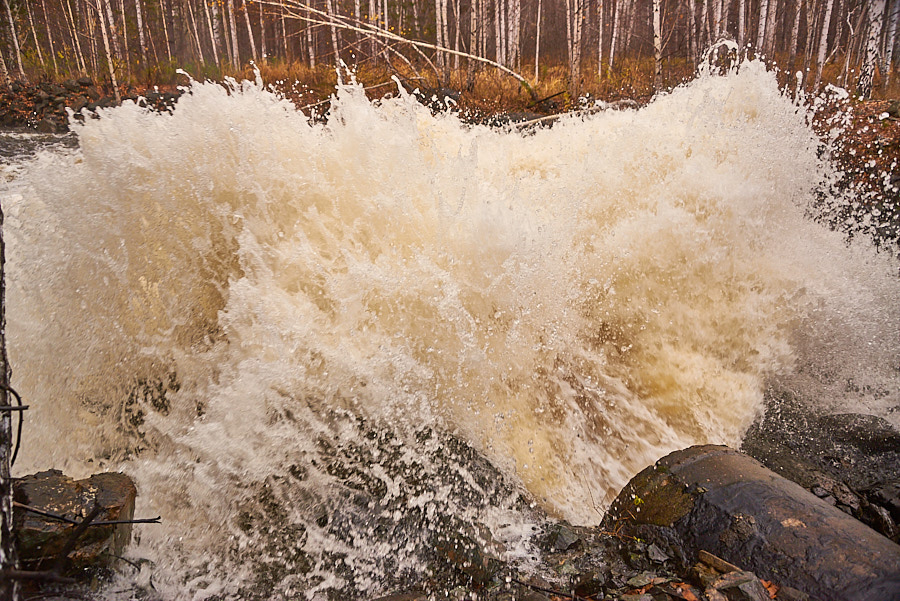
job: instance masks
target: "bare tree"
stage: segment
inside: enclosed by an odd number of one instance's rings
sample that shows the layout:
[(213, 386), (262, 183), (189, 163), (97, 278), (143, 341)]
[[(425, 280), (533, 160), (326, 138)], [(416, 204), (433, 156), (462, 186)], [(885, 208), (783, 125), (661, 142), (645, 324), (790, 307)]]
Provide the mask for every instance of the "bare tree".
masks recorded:
[(828, 45), (828, 34), (830, 26), (831, 17), (834, 0), (826, 0), (825, 10), (823, 18), (816, 63), (816, 76), (813, 90), (817, 90), (820, 86)]
[(654, 58), (654, 89), (658, 91), (662, 88), (662, 54), (660, 12), (660, 0), (653, 0), (652, 6), (653, 16), (653, 36)]
[(8, 0), (3, 0), (4, 8), (8, 18), (8, 22), (12, 44), (15, 55), (19, 76), (23, 81), (27, 81), (22, 62), (21, 51), (18, 40), (15, 24), (9, 2)]
[(869, 14), (866, 52), (859, 79), (857, 89), (858, 96), (863, 99), (868, 99), (871, 95), (873, 84), (874, 73), (878, 56), (878, 49), (885, 9), (886, 0), (870, 0), (868, 7)]

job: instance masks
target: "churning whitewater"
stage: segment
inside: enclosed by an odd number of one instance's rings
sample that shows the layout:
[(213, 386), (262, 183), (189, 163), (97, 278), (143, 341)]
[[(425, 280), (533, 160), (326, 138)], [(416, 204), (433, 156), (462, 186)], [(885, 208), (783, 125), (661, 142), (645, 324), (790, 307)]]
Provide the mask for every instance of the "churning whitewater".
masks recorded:
[[(839, 402), (898, 421), (888, 408), (898, 400), (899, 291), (896, 260), (820, 225), (813, 217), (839, 199), (823, 196), (832, 173), (805, 110), (779, 91), (774, 74), (755, 61), (725, 76), (706, 74), (639, 109), (563, 118), (551, 128), (524, 133), (463, 124), (454, 114), (434, 115), (405, 92), (371, 103), (357, 84), (338, 88), (326, 123), (312, 123), (286, 100), (256, 84), (192, 83), (171, 114), (158, 114), (127, 103), (74, 126), (79, 147), (40, 152), (3, 191), (8, 259), (8, 333), (14, 384), (31, 405), (19, 474), (55, 467), (77, 477), (105, 469), (126, 471), (139, 486), (138, 515), (163, 517), (163, 525), (139, 526), (128, 557), (143, 570), (132, 579), (170, 599), (327, 597), (330, 593), (369, 595), (427, 570), (427, 553), (456, 532), (500, 542), (506, 560), (533, 561), (529, 538), (546, 513), (578, 523), (596, 523), (617, 491), (639, 470), (675, 448), (706, 442), (735, 445), (762, 410), (766, 389), (788, 389), (821, 410)], [(849, 377), (858, 383), (851, 399), (843, 386)]]

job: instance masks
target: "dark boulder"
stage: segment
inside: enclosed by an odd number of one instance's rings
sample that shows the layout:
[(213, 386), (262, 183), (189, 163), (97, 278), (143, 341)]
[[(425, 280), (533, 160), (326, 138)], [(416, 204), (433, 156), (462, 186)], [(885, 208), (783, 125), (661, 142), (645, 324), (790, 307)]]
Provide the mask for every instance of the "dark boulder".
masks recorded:
[[(50, 470), (18, 479), (15, 484), (14, 497), (17, 504), (15, 512), (15, 529), (18, 540), (20, 561), (29, 566), (52, 565), (64, 550), (77, 526), (73, 523), (41, 515), (35, 511), (63, 516), (72, 522), (79, 522), (98, 505), (101, 509), (94, 522), (128, 520), (133, 519), (136, 489), (129, 476), (118, 473), (96, 474), (86, 479), (76, 481), (57, 470)], [(68, 556), (73, 567), (96, 567), (107, 565), (112, 556), (120, 554), (131, 540), (131, 524), (89, 526), (80, 538), (76, 547)]]
[(605, 519), (605, 528), (613, 530), (620, 522), (650, 524), (674, 529), (681, 537), (686, 551), (695, 556), (706, 550), (765, 579), (796, 588), (824, 601), (880, 601), (900, 598), (900, 547), (855, 519), (794, 483), (779, 476), (748, 456), (726, 447), (705, 445), (674, 452), (641, 472), (624, 488), (612, 505)]

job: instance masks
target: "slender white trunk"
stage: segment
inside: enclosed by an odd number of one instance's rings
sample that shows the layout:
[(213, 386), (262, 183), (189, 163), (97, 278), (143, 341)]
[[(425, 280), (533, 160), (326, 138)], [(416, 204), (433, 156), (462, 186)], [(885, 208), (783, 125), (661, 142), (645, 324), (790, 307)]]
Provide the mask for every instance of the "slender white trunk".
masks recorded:
[(738, 7), (738, 29), (737, 40), (739, 47), (743, 47), (745, 40), (745, 32), (746, 28), (745, 15), (746, 13), (745, 0), (739, 0)]
[(283, 5), (279, 7), (280, 9), (280, 20), (282, 36), (283, 56), (286, 61), (291, 61), (291, 54), (289, 50), (288, 38), (286, 28), (286, 23), (284, 6)]
[(45, 66), (43, 56), (40, 44), (38, 38), (34, 22), (30, 5), (27, 0), (25, 0), (25, 5), (28, 18), (30, 26), (34, 40), (37, 53), (39, 61), (43, 69)]
[[(333, 54), (333, 59), (337, 68), (340, 69), (340, 53), (337, 28), (332, 24), (330, 27), (332, 48)], [(326, 12), (333, 17), (336, 15), (333, 2), (332, 0), (326, 0)], [(340, 80), (340, 75), (338, 75), (338, 76)]]
[[(4, 83), (8, 84), (12, 81), (4, 58), (2, 50), (0, 50), (0, 76)], [(17, 568), (16, 561), (12, 561), (8, 565), (4, 565), (0, 566), (1, 567)], [(11, 517), (8, 523), (12, 523)], [(12, 549), (9, 550), (12, 552)]]
[(710, 24), (708, 0), (702, 0), (701, 5), (701, 19), (700, 26), (703, 42), (702, 46), (706, 47), (710, 46), (712, 38), (712, 33)]
[(883, 20), (885, 9), (886, 0), (871, 0), (868, 6), (869, 18), (865, 58), (862, 67), (857, 88), (857, 93), (860, 98), (867, 99), (871, 96), (875, 69), (878, 56), (878, 48), (883, 26)]
[[(68, 16), (68, 23), (70, 27), (71, 37), (73, 38), (76, 49), (76, 64), (83, 73), (87, 72), (86, 64), (77, 31), (74, 16), (70, 2), (67, 0), (66, 5), (63, 10), (64, 17)], [(88, 23), (92, 26), (93, 24), (93, 20), (89, 18)], [(92, 35), (90, 39), (94, 39)], [(68, 12), (65, 11), (67, 7)]]
[(611, 72), (613, 66), (619, 38), (619, 32), (621, 20), (621, 12), (622, 8), (618, 0), (616, 0), (613, 5), (614, 12), (608, 62), (608, 67)]
[(598, 7), (597, 5), (598, 51), (598, 78), (602, 80), (603, 74), (602, 66), (603, 58), (604, 24), (604, 5), (603, 0), (597, 0)]
[(41, 0), (42, 10), (44, 17), (45, 28), (47, 35), (50, 48), (54, 71), (55, 75), (59, 72), (53, 39), (51, 27), (48, 19), (45, 0)]
[(265, 31), (264, 12), (261, 5), (259, 11), (260, 44), (261, 60), (265, 62), (268, 54)]
[(689, 19), (688, 21), (690, 29), (690, 51), (695, 65), (699, 59), (699, 34), (697, 29), (696, 16), (696, 4), (695, 0), (688, 0)]
[(718, 39), (721, 34), (722, 28), (722, 0), (713, 0), (713, 23), (712, 30), (716, 39)]
[(316, 65), (316, 61), (315, 42), (312, 28), (310, 24), (306, 27), (307, 47), (308, 52), (309, 64), (311, 69), (315, 69)]
[[(814, 91), (818, 89), (820, 82), (827, 52), (828, 42), (828, 36), (834, 0), (827, 0), (824, 13), (821, 32), (819, 42), (816, 65), (816, 77), (814, 85)], [(883, 7), (883, 0), (881, 0), (882, 4)], [(874, 0), (877, 2), (880, 0)]]
[(102, 13), (102, 8), (98, 12), (102, 37), (107, 60), (108, 69), (114, 91), (114, 94), (117, 102), (121, 101), (114, 67), (112, 54), (110, 48), (110, 42), (104, 15)]
[(245, 23), (248, 33), (249, 40), (251, 48), (251, 55), (254, 61), (258, 62), (258, 54), (249, 16), (249, 11), (248, 2), (245, 0), (242, 7)]
[[(442, 0), (435, 0), (435, 23), (436, 45), (440, 47), (445, 47), (445, 41), (443, 35), (444, 30), (443, 19), (445, 15), (442, 9)], [(439, 69), (443, 70), (445, 57), (443, 52), (438, 51), (436, 54), (436, 62)]]
[(731, 0), (722, 0), (722, 14), (721, 18), (722, 20), (720, 30), (720, 34), (728, 34), (729, 30), (729, 26), (731, 9)]
[(120, 25), (122, 33), (123, 47), (123, 60), (126, 71), (129, 72), (131, 66), (126, 23), (125, 4), (124, 0), (119, 0), (119, 7), (121, 16)]
[(536, 25), (536, 38), (534, 68), (534, 78), (536, 85), (539, 80), (540, 49), (541, 23), (542, 4), (541, 0), (538, 0), (537, 6)]
[(654, 72), (654, 90), (659, 91), (662, 87), (662, 76), (661, 45), (661, 30), (660, 7), (660, 0), (653, 0), (652, 8), (653, 10), (653, 33), (654, 63), (655, 67)]
[(898, 27), (898, 21), (900, 21), (900, 1), (892, 0), (890, 8), (888, 26), (888, 30), (886, 36), (883, 65), (884, 81), (884, 87), (886, 88), (890, 85), (893, 73), (893, 58), (897, 35)]
[[(454, 14), (455, 24), (453, 49), (457, 52), (459, 52), (460, 46), (460, 0), (453, 0)], [(454, 70), (458, 70), (459, 66), (459, 54), (454, 54)]]
[(117, 61), (121, 62), (123, 59), (122, 52), (115, 31), (115, 20), (110, 0), (104, 0), (103, 5), (105, 8), (105, 13), (108, 20), (109, 27), (108, 28), (107, 34), (110, 39)]
[(802, 11), (802, 4), (803, 0), (798, 0), (795, 10), (793, 25), (791, 30), (790, 47), (790, 53), (789, 64), (792, 72), (794, 69), (799, 41), (800, 19)]
[(767, 17), (765, 43), (765, 52), (770, 56), (774, 57), (775, 47), (775, 38), (777, 27), (777, 16), (779, 8), (779, 0), (769, 0), (770, 4)]
[(196, 46), (200, 63), (205, 63), (205, 58), (203, 54), (195, 18), (190, 0), (185, 0), (188, 8), (188, 15), (193, 34), (193, 38)]
[(7, 14), (9, 24), (9, 28), (19, 74), (20, 78), (24, 81), (27, 81), (22, 62), (21, 53), (14, 21), (8, 0), (3, 0), (5, 10)]
[(762, 0), (760, 6), (760, 11), (756, 43), (756, 49), (757, 53), (764, 53), (765, 33), (766, 29), (769, 0)]
[(146, 69), (148, 62), (146, 36), (144, 31), (143, 16), (140, 0), (134, 0), (136, 16), (136, 21), (138, 33), (138, 38), (140, 49), (142, 64)]
[(219, 57), (220, 49), (220, 44), (216, 34), (218, 33), (214, 28), (209, 3), (204, 0), (203, 2), (205, 15), (207, 22), (210, 41), (214, 61), (217, 67), (220, 66), (220, 61)]
[(163, 0), (160, 0), (160, 18), (162, 23), (165, 41), (166, 54), (170, 63), (172, 60), (171, 46), (167, 23), (166, 14), (166, 8)]
[(236, 22), (235, 15), (234, 16), (235, 9), (233, 0), (227, 0), (226, 3), (228, 14), (231, 42), (231, 47), (232, 53), (231, 60), (233, 68), (239, 68), (241, 65), (238, 42)]

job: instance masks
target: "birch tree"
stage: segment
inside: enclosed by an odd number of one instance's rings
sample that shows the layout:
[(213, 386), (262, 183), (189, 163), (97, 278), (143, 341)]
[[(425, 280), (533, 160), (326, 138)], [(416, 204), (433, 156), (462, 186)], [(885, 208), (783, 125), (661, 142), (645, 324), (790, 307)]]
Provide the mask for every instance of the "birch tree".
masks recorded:
[(868, 6), (869, 16), (865, 58), (860, 73), (857, 89), (858, 96), (862, 99), (868, 99), (871, 95), (881, 33), (886, 0), (871, 0)]
[(22, 62), (21, 51), (15, 26), (15, 24), (9, 2), (8, 0), (3, 0), (4, 8), (7, 15), (10, 34), (20, 79), (24, 81), (27, 81)]
[(660, 12), (660, 0), (653, 0), (652, 6), (653, 18), (653, 37), (654, 59), (654, 90), (659, 91), (662, 87), (661, 33)]
[[(816, 62), (816, 76), (813, 88), (814, 91), (818, 89), (820, 85), (828, 46), (828, 34), (830, 26), (831, 16), (834, 0), (826, 0), (825, 10), (822, 23)], [(881, 0), (883, 7), (883, 0)]]

